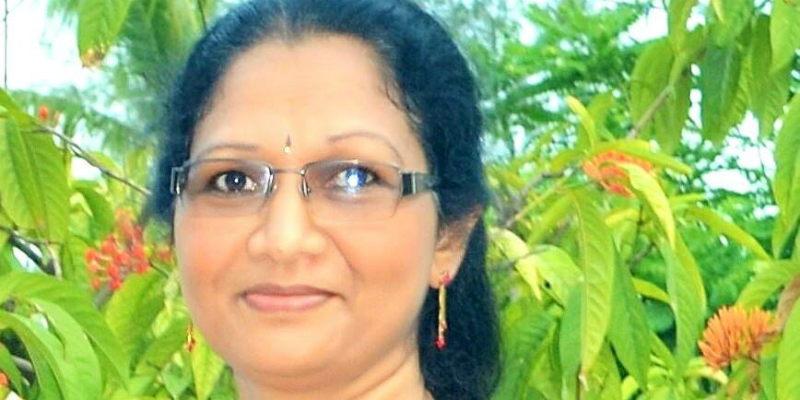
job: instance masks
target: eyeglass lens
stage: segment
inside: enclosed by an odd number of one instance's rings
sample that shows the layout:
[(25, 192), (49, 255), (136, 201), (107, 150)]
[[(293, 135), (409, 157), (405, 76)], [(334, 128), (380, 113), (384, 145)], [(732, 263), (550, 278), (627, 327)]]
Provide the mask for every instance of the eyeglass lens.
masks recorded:
[[(393, 166), (380, 163), (350, 160), (333, 160), (308, 164), (303, 173), (308, 186), (308, 205), (313, 215), (327, 219), (349, 220), (380, 219), (391, 217), (394, 213), (400, 197), (401, 178), (399, 170)], [(272, 168), (265, 164), (246, 160), (202, 160), (189, 165), (185, 173), (182, 201), (189, 212), (201, 216), (228, 216), (253, 214), (266, 205), (279, 174), (290, 171)]]

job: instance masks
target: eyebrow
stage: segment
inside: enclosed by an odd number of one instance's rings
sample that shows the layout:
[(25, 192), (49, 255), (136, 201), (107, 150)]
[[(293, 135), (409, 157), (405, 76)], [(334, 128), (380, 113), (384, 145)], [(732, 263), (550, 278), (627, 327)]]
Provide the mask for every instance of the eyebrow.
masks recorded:
[(366, 131), (354, 131), (328, 137), (328, 143), (334, 143), (352, 137), (356, 137), (356, 136), (369, 138), (374, 139), (381, 141), (387, 145), (392, 151), (400, 162), (403, 164), (403, 159), (398, 150), (387, 138), (381, 135), (372, 132)]
[[(369, 138), (381, 141), (388, 146), (400, 162), (403, 164), (403, 159), (398, 150), (386, 137), (369, 131), (354, 131), (327, 137), (327, 142), (332, 144), (352, 137), (362, 137)], [(260, 149), (260, 146), (254, 144), (235, 142), (225, 142), (214, 144), (202, 150), (195, 155), (194, 159), (200, 159), (204, 156), (215, 151), (225, 149), (240, 150), (250, 152), (254, 152)]]

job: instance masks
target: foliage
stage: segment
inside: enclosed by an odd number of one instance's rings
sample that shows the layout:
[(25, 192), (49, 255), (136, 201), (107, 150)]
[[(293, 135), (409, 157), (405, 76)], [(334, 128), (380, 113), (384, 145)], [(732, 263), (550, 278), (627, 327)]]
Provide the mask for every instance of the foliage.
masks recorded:
[[(800, 29), (800, 3), (788, 0), (613, 2), (604, 6), (581, 0), (564, 0), (526, 5), (497, 0), (482, 2), (437, 1), (429, 5), (447, 21), (480, 77), (487, 120), (487, 172), (497, 200), (487, 214), (491, 234), (490, 269), (502, 322), (504, 373), (495, 399), (800, 399), (800, 234)], [(11, 390), (27, 399), (236, 399), (231, 372), (199, 336), (191, 353), (184, 348), (189, 321), (163, 228), (132, 217), (146, 198), (146, 172), (152, 160), (152, 120), (171, 73), (208, 21), (226, 6), (213, 1), (51, 0), (51, 12), (76, 23), (81, 61), (97, 68), (103, 83), (80, 91), (67, 87), (46, 93), (0, 91), (0, 308), (0, 399)], [(668, 34), (639, 44), (630, 37), (631, 26), (648, 14), (667, 16)], [(742, 167), (727, 150), (736, 145), (773, 151), (776, 169)], [(741, 171), (752, 184), (738, 193), (708, 185), (707, 174), (727, 167)], [(89, 163), (100, 175), (87, 180), (75, 175), (78, 162)], [(532, 41), (519, 39), (524, 26), (537, 29)], [(111, 99), (127, 104), (123, 113), (105, 107)]]

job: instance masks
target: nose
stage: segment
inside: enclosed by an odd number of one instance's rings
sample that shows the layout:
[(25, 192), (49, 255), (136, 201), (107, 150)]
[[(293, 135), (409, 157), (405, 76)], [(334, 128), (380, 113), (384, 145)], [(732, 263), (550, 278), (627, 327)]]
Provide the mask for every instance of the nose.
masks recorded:
[(314, 222), (308, 209), (306, 200), (300, 190), (302, 177), (297, 174), (276, 174), (272, 189), (259, 213), (253, 216), (258, 219), (258, 223), (248, 239), (247, 249), (252, 258), (267, 258), (277, 265), (289, 265), (301, 262), (305, 262), (323, 252), (328, 242), (324, 232)]

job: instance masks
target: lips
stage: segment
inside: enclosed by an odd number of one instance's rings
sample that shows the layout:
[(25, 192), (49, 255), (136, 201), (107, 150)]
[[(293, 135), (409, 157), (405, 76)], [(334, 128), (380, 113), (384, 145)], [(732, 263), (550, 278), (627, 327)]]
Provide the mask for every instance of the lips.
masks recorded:
[(322, 305), (334, 295), (333, 293), (316, 287), (305, 285), (298, 285), (284, 286), (272, 284), (260, 284), (252, 287), (243, 292), (242, 297), (248, 306), (257, 311), (265, 313), (288, 312), (296, 312), (308, 310)]

